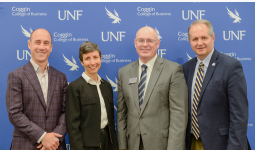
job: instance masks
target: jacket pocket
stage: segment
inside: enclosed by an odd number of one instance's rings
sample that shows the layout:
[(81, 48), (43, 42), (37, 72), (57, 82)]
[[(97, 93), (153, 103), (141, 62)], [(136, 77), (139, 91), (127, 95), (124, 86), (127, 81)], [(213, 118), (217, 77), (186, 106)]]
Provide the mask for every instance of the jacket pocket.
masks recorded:
[(81, 104), (83, 105), (87, 105), (96, 104), (95, 98), (94, 97), (90, 98), (92, 97), (81, 97)]
[(228, 135), (229, 133), (229, 128), (221, 128), (219, 129), (220, 135)]
[(110, 103), (113, 103), (113, 97), (110, 96), (108, 97), (107, 98)]
[(167, 138), (169, 135), (169, 129), (165, 129), (167, 130), (162, 130), (162, 134), (164, 138)]

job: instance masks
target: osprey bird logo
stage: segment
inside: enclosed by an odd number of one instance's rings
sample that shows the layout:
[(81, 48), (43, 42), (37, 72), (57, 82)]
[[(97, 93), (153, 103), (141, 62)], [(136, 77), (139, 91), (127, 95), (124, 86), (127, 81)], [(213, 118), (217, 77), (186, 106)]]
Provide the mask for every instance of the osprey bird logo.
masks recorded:
[[(121, 19), (119, 18), (118, 14), (115, 10), (114, 8), (114, 13), (113, 15), (110, 11), (109, 12), (105, 6), (106, 12), (106, 13), (109, 17), (110, 18), (115, 20), (111, 23), (115, 23), (113, 24), (118, 23), (120, 24)], [(115, 15), (114, 16), (114, 14), (115, 14)]]
[(76, 62), (75, 60), (72, 56), (72, 62), (63, 55), (65, 54), (62, 54), (64, 58), (64, 62), (65, 61), (67, 65), (73, 67), (69, 70), (72, 71), (74, 70), (79, 71), (76, 69), (80, 67), (76, 64)]
[(162, 37), (160, 35), (160, 34), (156, 27), (155, 26), (155, 30), (157, 34), (159, 40), (160, 39), (161, 41)]
[(22, 30), (22, 32), (24, 35), (25, 36), (29, 38), (30, 38), (30, 35), (33, 31), (30, 26), (30, 33), (26, 30), (20, 25)]
[(187, 52), (188, 61), (189, 59), (190, 61), (191, 59), (193, 58), (189, 56)]
[(240, 23), (241, 18), (240, 18), (238, 13), (235, 8), (235, 14), (232, 12), (226, 7), (228, 11), (229, 16), (234, 19), (236, 19), (232, 22), (235, 23), (239, 22)]
[[(115, 82), (114, 82), (112, 80), (107, 77), (107, 74), (106, 77), (107, 79), (109, 81), (112, 87), (116, 88), (113, 90), (114, 92), (118, 90), (118, 88), (117, 88), (117, 79), (115, 78)], [(115, 83), (116, 82), (116, 83)]]

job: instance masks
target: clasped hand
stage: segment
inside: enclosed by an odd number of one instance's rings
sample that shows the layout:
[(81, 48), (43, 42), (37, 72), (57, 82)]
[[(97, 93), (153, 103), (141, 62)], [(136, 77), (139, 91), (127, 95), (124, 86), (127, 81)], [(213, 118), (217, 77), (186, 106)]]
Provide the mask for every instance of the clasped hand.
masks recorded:
[(50, 133), (46, 133), (42, 140), (41, 139), (41, 144), (38, 146), (37, 147), (38, 149), (43, 150), (56, 150), (60, 144), (58, 138), (62, 137), (63, 136), (57, 133), (52, 132)]

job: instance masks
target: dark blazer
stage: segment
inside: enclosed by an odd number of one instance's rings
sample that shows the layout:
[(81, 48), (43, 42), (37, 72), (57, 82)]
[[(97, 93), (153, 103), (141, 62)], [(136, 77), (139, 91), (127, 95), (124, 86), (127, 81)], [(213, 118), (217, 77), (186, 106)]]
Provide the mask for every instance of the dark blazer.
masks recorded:
[[(247, 132), (248, 114), (247, 86), (241, 63), (237, 60), (224, 54), (220, 53), (215, 49), (212, 56), (206, 73), (204, 79), (202, 86), (201, 96), (199, 100), (198, 109), (198, 121), (201, 139), (203, 146), (205, 150), (244, 150), (248, 145), (246, 136)], [(195, 57), (183, 65), (183, 69), (185, 78), (188, 86), (189, 118), (187, 129), (186, 138), (187, 149), (190, 150), (191, 109), (191, 90), (192, 84), (197, 58)]]
[[(96, 85), (92, 85), (86, 82), (84, 78), (81, 77), (76, 80), (70, 83), (67, 91), (66, 104), (66, 119), (69, 138), (70, 144), (70, 148), (74, 150), (83, 150), (83, 146), (90, 147), (100, 147), (100, 134), (101, 112), (101, 108), (100, 101)], [(110, 137), (112, 144), (113, 149), (116, 150), (118, 149), (117, 144), (114, 117), (113, 93), (111, 85), (106, 80), (102, 79), (100, 86), (101, 92), (104, 99), (105, 104), (108, 118), (108, 124), (110, 132)]]
[(12, 143), (11, 150), (39, 150), (35, 147), (38, 146), (37, 141), (41, 136), (45, 132), (54, 132), (62, 135), (64, 137), (60, 138), (61, 143), (58, 150), (65, 150), (66, 146), (64, 138), (67, 130), (66, 128), (65, 113), (65, 96), (68, 84), (65, 75), (54, 68), (50, 66), (48, 73), (48, 85), (47, 106), (44, 99), (42, 90), (37, 76), (32, 64), (29, 61), (27, 64), (9, 73), (8, 77), (6, 95), (6, 103), (9, 119), (14, 127)]

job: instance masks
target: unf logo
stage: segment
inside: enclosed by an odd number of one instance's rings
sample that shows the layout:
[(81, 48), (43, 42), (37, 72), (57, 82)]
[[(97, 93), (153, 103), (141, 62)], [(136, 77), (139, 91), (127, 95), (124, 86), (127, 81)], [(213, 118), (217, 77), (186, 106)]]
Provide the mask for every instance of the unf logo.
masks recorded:
[(195, 14), (192, 10), (188, 10), (186, 17), (187, 16), (185, 19), (185, 13), (183, 9), (182, 11), (182, 16), (183, 20), (193, 20), (192, 16), (194, 16), (198, 21), (198, 19), (202, 19), (202, 16), (206, 15), (202, 12), (205, 12), (205, 10), (197, 10), (197, 11)]
[[(29, 51), (27, 50), (25, 50), (21, 51), (21, 55), (20, 52), (20, 50), (17, 50), (17, 59), (20, 60), (25, 60), (23, 59), (27, 60), (31, 58), (31, 55)], [(29, 38), (30, 38), (30, 34), (31, 34), (33, 30), (32, 30), (30, 26), (30, 32), (29, 32), (26, 30), (20, 25), (22, 30), (22, 32), (24, 35), (25, 36)]]
[(227, 40), (225, 41), (230, 40), (235, 40), (233, 39), (241, 40), (244, 38), (242, 37), (246, 35), (244, 33), (247, 31), (243, 30), (238, 30), (236, 34), (234, 31), (228, 31), (227, 34), (224, 30), (223, 32), (223, 36), (224, 40)]
[[(31, 58), (31, 55), (29, 51), (27, 50), (23, 50), (21, 53), (22, 53), (21, 55), (19, 49), (18, 51), (17, 49), (17, 59), (20, 60), (25, 60), (23, 59), (27, 60)], [(22, 57), (19, 56), (22, 55)]]
[(104, 35), (104, 32), (101, 32), (101, 35), (102, 41), (106, 42), (110, 40), (111, 42), (114, 38), (116, 41), (122, 41), (122, 38), (126, 36), (123, 34), (127, 32), (123, 31), (117, 31), (117, 32), (115, 35), (113, 32), (109, 31), (105, 34), (107, 35)]
[(58, 16), (59, 20), (69, 20), (69, 18), (75, 20), (79, 20), (79, 17), (83, 15), (80, 13), (84, 11), (82, 10), (74, 10), (74, 12), (73, 13), (68, 10), (64, 10), (63, 15), (61, 15), (61, 11), (59, 9), (58, 12)]

